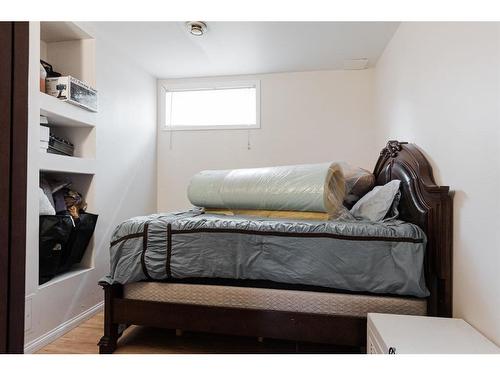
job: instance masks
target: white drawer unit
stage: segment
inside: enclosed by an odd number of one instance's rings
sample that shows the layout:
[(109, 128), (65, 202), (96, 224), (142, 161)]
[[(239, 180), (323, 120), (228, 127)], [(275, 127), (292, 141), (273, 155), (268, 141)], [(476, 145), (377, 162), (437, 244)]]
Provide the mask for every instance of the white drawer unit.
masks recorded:
[(490, 341), (462, 319), (441, 318), (403, 315), (369, 313), (367, 328), (367, 354), (495, 354), (500, 354), (500, 348)]

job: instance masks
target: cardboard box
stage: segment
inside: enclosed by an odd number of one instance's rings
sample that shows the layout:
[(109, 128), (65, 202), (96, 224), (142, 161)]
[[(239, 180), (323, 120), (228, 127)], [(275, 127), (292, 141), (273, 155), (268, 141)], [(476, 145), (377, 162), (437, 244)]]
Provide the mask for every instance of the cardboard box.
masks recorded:
[(61, 77), (51, 77), (46, 79), (46, 93), (59, 99), (81, 107), (94, 112), (97, 112), (97, 91), (85, 83), (71, 76), (63, 76)]

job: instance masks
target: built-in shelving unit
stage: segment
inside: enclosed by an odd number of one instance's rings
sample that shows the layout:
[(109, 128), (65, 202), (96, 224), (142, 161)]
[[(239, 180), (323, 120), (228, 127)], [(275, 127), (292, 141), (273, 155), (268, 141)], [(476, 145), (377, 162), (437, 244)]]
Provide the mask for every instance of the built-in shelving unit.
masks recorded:
[[(39, 91), (35, 94), (39, 109), (39, 114), (47, 118), (50, 129), (50, 133), (70, 141), (74, 146), (74, 157), (48, 153), (38, 148), (38, 169), (39, 175), (58, 180), (71, 181), (71, 188), (81, 193), (87, 202), (87, 212), (97, 213), (95, 202), (96, 146), (96, 136), (97, 114)], [(95, 39), (72, 22), (40, 22), (40, 38), (39, 59), (43, 60), (52, 65), (54, 70), (64, 75), (70, 75), (95, 87)], [(81, 262), (65, 273), (57, 276), (39, 287), (46, 289), (52, 287), (92, 269), (93, 261), (94, 244), (92, 240)]]
[[(33, 352), (51, 337), (56, 337), (70, 328), (73, 321), (93, 310), (100, 296), (97, 281), (103, 275), (101, 270), (97, 275), (96, 248), (104, 243), (100, 220), (97, 221), (97, 228), (79, 264), (75, 264), (67, 271), (54, 277), (45, 283), (40, 284), (40, 239), (39, 192), (40, 178), (43, 174), (53, 180), (72, 182), (71, 189), (81, 193), (87, 202), (87, 213), (100, 214), (97, 204), (99, 170), (97, 160), (97, 137), (99, 133), (99, 114), (60, 100), (40, 91), (40, 60), (44, 60), (53, 66), (54, 70), (64, 75), (70, 75), (98, 89), (95, 78), (96, 64), (96, 41), (83, 24), (67, 22), (42, 22), (34, 21), (29, 23), (29, 52), (28, 161), (27, 206), (26, 294), (25, 341), (28, 347), (27, 352)], [(51, 133), (74, 144), (74, 156), (65, 156), (45, 152), (40, 146), (40, 115), (47, 118)]]

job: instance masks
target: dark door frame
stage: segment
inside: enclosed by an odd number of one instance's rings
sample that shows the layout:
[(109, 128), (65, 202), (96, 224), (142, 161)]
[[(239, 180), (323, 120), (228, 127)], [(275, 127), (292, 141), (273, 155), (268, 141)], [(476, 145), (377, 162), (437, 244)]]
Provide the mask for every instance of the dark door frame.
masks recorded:
[(23, 353), (24, 349), (25, 272), (26, 240), (27, 145), (28, 119), (28, 75), (29, 53), (29, 22), (0, 22), (0, 353)]

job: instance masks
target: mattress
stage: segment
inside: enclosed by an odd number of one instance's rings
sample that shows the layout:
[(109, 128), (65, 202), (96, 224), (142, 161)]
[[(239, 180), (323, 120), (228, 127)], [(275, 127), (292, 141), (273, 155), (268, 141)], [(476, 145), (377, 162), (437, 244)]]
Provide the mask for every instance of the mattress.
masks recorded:
[(310, 285), (352, 291), (420, 297), (427, 297), (429, 293), (425, 285), (423, 266), (426, 238), (422, 230), (416, 225), (393, 220), (381, 223), (373, 223), (357, 221), (312, 221), (275, 219), (239, 216), (210, 215), (198, 210), (160, 214), (133, 218), (124, 222), (117, 227), (113, 235), (110, 251), (110, 273), (106, 281), (125, 284), (143, 280), (155, 281), (190, 278), (205, 278), (259, 280), (267, 280), (281, 283)]
[(194, 206), (219, 209), (242, 209), (288, 211), (307, 211), (328, 213), (332, 217), (337, 217), (345, 195), (345, 181), (341, 164), (336, 163), (314, 164), (256, 168), (225, 170), (208, 170), (197, 173), (191, 180), (188, 187), (188, 198)]
[(306, 211), (284, 211), (262, 210), (256, 210), (214, 209), (209, 209), (205, 208), (205, 212), (211, 214), (229, 215), (234, 216), (234, 215), (241, 216), (252, 216), (273, 218), (286, 219), (313, 220), (318, 220), (322, 221), (329, 220), (329, 214), (327, 213)]
[(304, 291), (213, 285), (199, 285), (172, 283), (146, 282), (136, 282), (124, 286), (124, 298), (138, 300), (208, 306), (307, 313), (345, 316), (364, 317), (370, 312), (412, 315), (426, 315), (427, 304), (425, 299), (398, 297), (361, 295)]

